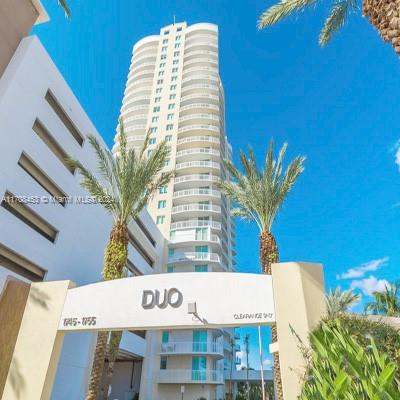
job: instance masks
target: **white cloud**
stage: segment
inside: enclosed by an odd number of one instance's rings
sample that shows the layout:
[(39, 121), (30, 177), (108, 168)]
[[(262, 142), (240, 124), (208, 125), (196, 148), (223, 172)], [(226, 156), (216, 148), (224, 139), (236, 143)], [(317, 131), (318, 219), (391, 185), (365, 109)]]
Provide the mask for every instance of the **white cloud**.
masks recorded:
[(350, 285), (351, 290), (352, 289), (359, 289), (363, 292), (362, 293), (368, 296), (370, 296), (375, 292), (381, 292), (385, 290), (386, 286), (390, 284), (387, 280), (383, 279), (377, 279), (375, 276), (371, 275), (367, 278), (358, 280), (353, 280)]
[(267, 369), (271, 367), (272, 365), (272, 360), (270, 359), (265, 359), (263, 362), (263, 364), (264, 368), (268, 368)]
[(387, 265), (388, 260), (389, 262), (389, 257), (384, 257), (379, 259), (369, 261), (360, 265), (360, 266), (350, 268), (345, 272), (336, 276), (337, 279), (348, 279), (361, 278), (365, 276), (367, 272), (371, 272), (377, 270), (383, 266)]

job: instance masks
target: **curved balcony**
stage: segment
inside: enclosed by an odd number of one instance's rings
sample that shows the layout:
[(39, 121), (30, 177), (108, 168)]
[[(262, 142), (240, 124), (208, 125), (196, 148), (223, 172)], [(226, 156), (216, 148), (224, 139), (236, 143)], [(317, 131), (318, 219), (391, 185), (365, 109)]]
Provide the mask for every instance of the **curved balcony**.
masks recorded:
[(150, 104), (151, 96), (149, 95), (141, 95), (143, 96), (138, 96), (133, 99), (134, 100), (125, 101), (121, 109), (121, 111), (125, 111), (127, 109), (135, 106), (144, 105), (148, 105)]
[(146, 64), (152, 63), (154, 65), (158, 64), (157, 63), (157, 49), (155, 52), (145, 51), (137, 53), (136, 53), (132, 56), (129, 68), (130, 71), (135, 68), (136, 68), (141, 65)]
[(215, 137), (209, 136), (190, 136), (192, 137), (187, 137), (179, 139), (178, 138), (177, 145), (178, 146), (190, 145), (199, 143), (205, 143), (208, 145), (214, 145), (219, 146), (220, 144), (220, 139)]
[(147, 88), (151, 89), (149, 90), (151, 91), (153, 80), (152, 78), (142, 79), (140, 77), (140, 79), (127, 83), (126, 87), (124, 91), (124, 95), (126, 95), (126, 94), (134, 91), (138, 92), (140, 89), (143, 90)]
[(211, 229), (220, 230), (221, 230), (221, 223), (216, 221), (204, 220), (188, 220), (184, 221), (172, 222), (170, 230), (176, 230), (192, 228), (210, 227)]
[(218, 38), (216, 35), (208, 34), (199, 34), (193, 35), (192, 33), (192, 36), (186, 36), (185, 46), (193, 43), (204, 42), (204, 41), (208, 43), (213, 42), (214, 40), (215, 44), (218, 44)]
[(202, 94), (209, 94), (218, 95), (219, 91), (219, 85), (215, 83), (197, 83), (193, 84), (182, 87), (181, 93), (181, 96), (185, 96), (190, 95), (201, 93)]
[(216, 205), (210, 204), (191, 203), (193, 204), (188, 204), (180, 205), (172, 207), (172, 215), (175, 215), (180, 214), (184, 217), (187, 212), (192, 217), (194, 217), (204, 215), (204, 213), (215, 213), (219, 215), (221, 212), (221, 207)]
[(219, 126), (220, 119), (219, 115), (214, 114), (200, 113), (194, 113), (184, 116), (180, 117), (179, 120), (180, 127), (182, 127), (189, 124), (192, 125), (206, 123), (210, 123), (214, 125)]
[(132, 57), (132, 61), (136, 59), (142, 58), (143, 56), (148, 55), (157, 54), (158, 48), (158, 44), (156, 45), (154, 45), (143, 48), (139, 48), (140, 50), (134, 52), (133, 56)]
[(168, 261), (169, 264), (173, 264), (191, 262), (211, 262), (220, 263), (221, 261), (220, 255), (216, 253), (204, 252), (186, 252), (183, 254), (178, 256), (178, 255), (169, 258)]
[(147, 121), (147, 114), (139, 114), (134, 116), (128, 117), (123, 119), (124, 124), (134, 121), (143, 121), (145, 124)]
[(194, 189), (187, 189), (176, 191), (173, 194), (174, 205), (178, 205), (184, 202), (191, 202), (200, 201), (200, 198), (204, 197), (209, 198), (213, 198), (213, 201), (220, 201), (221, 197), (221, 192), (216, 190), (210, 189), (192, 188)]
[(191, 66), (193, 67), (185, 68), (183, 70), (183, 79), (189, 78), (190, 77), (194, 75), (202, 74), (211, 75), (211, 76), (219, 78), (218, 70), (216, 67), (200, 66)]
[(186, 169), (189, 174), (191, 173), (204, 172), (208, 172), (209, 169), (214, 169), (212, 170), (221, 171), (221, 167), (219, 163), (214, 162), (210, 161), (187, 161), (189, 162), (184, 162), (176, 164), (176, 171)]
[(121, 111), (120, 115), (121, 117), (129, 115), (130, 116), (142, 114), (143, 109), (144, 110), (148, 111), (149, 107), (149, 105), (140, 105), (138, 106), (133, 106), (128, 108), (124, 111)]
[(184, 69), (191, 66), (206, 66), (214, 68), (218, 68), (218, 60), (214, 60), (207, 58), (196, 58), (189, 60), (185, 61), (184, 65)]
[(185, 42), (185, 55), (190, 56), (190, 54), (199, 51), (208, 51), (215, 54), (216, 55), (218, 55), (218, 44), (213, 43), (204, 41), (204, 42), (193, 43), (188, 45)]
[(139, 90), (141, 91), (136, 90), (131, 92), (132, 93), (126, 93), (124, 96), (123, 101), (123, 105), (128, 104), (126, 103), (131, 102), (136, 100), (140, 100), (144, 98), (149, 97), (151, 96), (151, 92), (150, 88), (146, 88), (143, 90)]
[(145, 136), (146, 132), (146, 125), (136, 125), (134, 126), (130, 126), (124, 127), (124, 130), (126, 134), (129, 134), (131, 132), (136, 132), (138, 131), (143, 133), (142, 137), (143, 136)]
[[(136, 135), (132, 136), (128, 136), (127, 139), (127, 143), (140, 142), (144, 141), (145, 137), (145, 135)], [(115, 141), (115, 146), (119, 147), (119, 141), (118, 136), (117, 134)]]
[(194, 103), (186, 105), (181, 105), (180, 110), (180, 115), (182, 116), (187, 115), (193, 113), (201, 113), (205, 111), (212, 112), (213, 112), (217, 115), (219, 115), (220, 110), (219, 105), (217, 105), (210, 103), (198, 102), (194, 102)]
[(178, 129), (178, 133), (182, 133), (190, 131), (201, 130), (206, 130), (219, 133), (220, 130), (219, 127), (213, 126), (215, 125), (203, 124), (192, 124), (194, 125), (184, 126), (186, 127), (181, 127)]
[(213, 60), (214, 62), (218, 60), (218, 55), (217, 53), (213, 51), (201, 50), (195, 50), (197, 51), (192, 51), (188, 54), (184, 54), (184, 63), (185, 63), (190, 60), (194, 59), (198, 59)]
[(190, 104), (201, 103), (210, 103), (215, 105), (219, 105), (219, 97), (220, 96), (206, 93), (194, 93), (196, 94), (192, 94), (181, 97), (181, 101), (180, 103), (182, 107)]
[(177, 176), (174, 181), (175, 188), (176, 187), (182, 185), (187, 185), (191, 183), (195, 184), (195, 185), (207, 183), (215, 183), (219, 181), (221, 179), (217, 176), (208, 174), (193, 174), (189, 175)]
[(152, 72), (143, 72), (129, 78), (128, 77), (127, 84), (128, 85), (130, 85), (135, 82), (142, 79), (152, 79), (154, 76), (154, 71)]
[(194, 355), (213, 355), (220, 359), (224, 356), (223, 349), (223, 342), (169, 342), (167, 343), (162, 343), (160, 347), (160, 355), (178, 355), (187, 354)]
[(174, 384), (190, 384), (188, 383), (195, 384), (197, 383), (202, 384), (215, 384), (219, 385), (224, 383), (223, 378), (223, 371), (211, 370), (205, 370), (175, 369), (167, 369), (163, 370), (158, 370), (157, 383)]
[(201, 73), (194, 73), (194, 74), (183, 79), (182, 80), (182, 89), (186, 86), (188, 86), (187, 83), (193, 81), (199, 81), (205, 84), (209, 83), (210, 82), (218, 83), (219, 85), (219, 78), (218, 76), (214, 76), (210, 74), (206, 74), (199, 72)]
[(204, 159), (204, 155), (211, 160), (219, 162), (221, 157), (220, 151), (215, 149), (202, 147), (200, 148), (193, 148), (177, 151), (176, 156), (177, 162), (188, 161), (192, 161)]
[(130, 68), (130, 70), (128, 74), (128, 78), (132, 77), (139, 74), (143, 71), (151, 70), (155, 70), (155, 61), (153, 62), (147, 62), (139, 64), (132, 68)]
[(223, 250), (223, 248), (221, 240), (218, 235), (211, 234), (213, 235), (208, 235), (199, 239), (195, 237), (191, 237), (177, 238), (171, 239), (170, 242), (171, 245), (176, 245), (175, 248), (183, 247), (200, 245), (212, 245), (213, 249), (215, 248), (218, 252), (219, 251)]
[(158, 49), (159, 40), (159, 36), (157, 35), (151, 35), (153, 36), (148, 36), (141, 39), (137, 42), (134, 45), (132, 50), (133, 54), (139, 53), (145, 49), (148, 49), (152, 47), (157, 47)]

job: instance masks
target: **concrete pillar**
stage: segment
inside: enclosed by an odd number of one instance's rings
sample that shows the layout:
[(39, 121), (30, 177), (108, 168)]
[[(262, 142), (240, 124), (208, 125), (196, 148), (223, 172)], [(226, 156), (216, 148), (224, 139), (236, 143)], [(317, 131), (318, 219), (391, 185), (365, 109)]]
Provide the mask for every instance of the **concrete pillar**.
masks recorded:
[(301, 391), (302, 379), (305, 369), (305, 362), (299, 346), (299, 341), (293, 333), (291, 327), (307, 347), (309, 343), (308, 338), (310, 332), (318, 323), (326, 310), (326, 304), (323, 271), (322, 265), (313, 263), (293, 262), (272, 264), (273, 286), (277, 326), (278, 342), (270, 345), (271, 352), (279, 351), (284, 400), (297, 400)]
[(33, 283), (31, 285), (14, 350), (13, 355), (1, 399), (6, 400), (39, 399), (44, 400), (50, 399), (52, 387), (63, 342), (63, 333), (57, 331), (68, 288), (75, 286), (71, 281), (57, 281), (53, 282)]

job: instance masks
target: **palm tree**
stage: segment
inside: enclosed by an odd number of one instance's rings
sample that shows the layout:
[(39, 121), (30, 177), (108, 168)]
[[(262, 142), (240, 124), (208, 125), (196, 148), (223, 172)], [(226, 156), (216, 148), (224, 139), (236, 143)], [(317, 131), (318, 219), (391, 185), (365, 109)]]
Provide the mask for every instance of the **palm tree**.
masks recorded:
[[(97, 157), (99, 175), (102, 179), (101, 181), (88, 170), (78, 160), (68, 159), (68, 163), (77, 169), (82, 177), (81, 186), (100, 202), (108, 213), (113, 216), (113, 223), (108, 243), (105, 252), (102, 275), (104, 280), (112, 280), (122, 278), (127, 261), (128, 253), (128, 225), (131, 220), (136, 218), (158, 188), (167, 184), (172, 176), (172, 171), (160, 174), (168, 154), (167, 142), (161, 142), (149, 155), (147, 150), (149, 141), (149, 133), (146, 136), (141, 150), (127, 149), (127, 139), (124, 129), (122, 120), (120, 120), (119, 129), (120, 154), (116, 158), (108, 149), (104, 149), (94, 136), (88, 136), (88, 141), (93, 148)], [(109, 332), (98, 332), (96, 348), (86, 400), (97, 400), (103, 369)], [(113, 372), (113, 368), (121, 337), (121, 332), (112, 332), (110, 342), (110, 348), (108, 354), (109, 364), (107, 376), (110, 381)]]
[[(387, 0), (383, 1), (377, 0), (364, 0), (362, 5), (363, 9), (363, 14), (378, 31), (385, 42), (391, 42), (396, 52), (400, 55), (400, 5), (394, 0)], [(319, 43), (323, 48), (331, 39), (333, 34), (339, 30), (346, 24), (349, 13), (359, 12), (359, 6), (356, 0), (333, 0), (330, 12), (319, 35)], [(290, 15), (301, 12), (305, 9), (316, 4), (317, 0), (280, 0), (278, 3), (270, 7), (259, 17), (258, 24), (258, 28), (261, 29), (275, 24)]]
[[(248, 220), (254, 220), (259, 228), (260, 232), (260, 259), (263, 273), (271, 275), (271, 264), (279, 261), (279, 255), (277, 243), (271, 231), (273, 223), (278, 212), (297, 179), (304, 169), (305, 156), (297, 156), (289, 165), (283, 175), (282, 173), (284, 156), (287, 146), (286, 142), (282, 147), (277, 160), (273, 160), (273, 142), (271, 139), (266, 158), (265, 167), (259, 172), (253, 151), (250, 147), (248, 159), (241, 150), (240, 158), (244, 173), (243, 175), (229, 159), (224, 162), (228, 172), (232, 176), (232, 181), (227, 180), (219, 182), (219, 187), (238, 207), (232, 210), (232, 214)], [(274, 353), (274, 377), (276, 392), (279, 400), (283, 398), (279, 359), (279, 353)], [(273, 343), (277, 341), (276, 325), (271, 327)]]
[(334, 291), (332, 288), (327, 296), (327, 313), (330, 318), (335, 318), (335, 317), (345, 313), (360, 300), (360, 294), (355, 293), (351, 290), (346, 291), (342, 291), (338, 286)]
[(383, 315), (391, 317), (400, 317), (400, 282), (390, 284), (385, 287), (385, 291), (381, 292), (373, 292), (374, 301), (369, 303), (365, 307), (365, 311), (370, 312), (377, 315)]
[(68, 19), (69, 17), (70, 19), (71, 13), (70, 9), (66, 0), (57, 0), (58, 4), (63, 8), (65, 15)]

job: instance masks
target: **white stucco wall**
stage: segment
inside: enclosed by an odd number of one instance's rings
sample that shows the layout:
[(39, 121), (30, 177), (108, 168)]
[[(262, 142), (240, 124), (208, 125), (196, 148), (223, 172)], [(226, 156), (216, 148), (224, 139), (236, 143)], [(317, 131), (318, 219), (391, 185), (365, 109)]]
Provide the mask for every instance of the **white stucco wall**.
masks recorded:
[[(80, 178), (77, 174), (72, 175), (32, 129), (35, 119), (39, 118), (67, 154), (82, 161), (85, 166), (95, 171), (96, 161), (93, 151), (86, 141), (80, 146), (45, 100), (45, 94), (49, 88), (82, 134), (94, 134), (105, 147), (103, 141), (83, 109), (38, 39), (33, 36), (23, 40), (0, 81), (0, 125), (1, 133), (0, 156), (0, 198), (8, 190), (18, 196), (48, 196), (50, 195), (17, 164), (22, 151), (26, 152), (43, 171), (69, 196), (86, 196), (79, 184)], [(0, 243), (46, 270), (45, 280), (69, 279), (80, 285), (98, 281), (101, 276), (103, 256), (112, 221), (100, 205), (67, 204), (65, 208), (57, 204), (28, 204), (31, 208), (59, 231), (54, 244), (0, 206)], [(54, 400), (83, 399), (92, 355), (94, 336), (90, 334), (71, 334), (66, 336), (53, 393)], [(131, 229), (139, 243), (155, 261), (154, 268), (150, 267), (146, 261), (133, 247), (129, 245), (129, 258), (143, 274), (160, 271), (164, 240), (149, 215), (144, 211), (139, 217), (157, 243), (155, 248), (134, 223)], [(124, 340), (124, 349), (143, 357), (145, 344), (142, 338), (129, 334)], [(6, 275), (13, 275), (0, 264), (0, 291)]]

